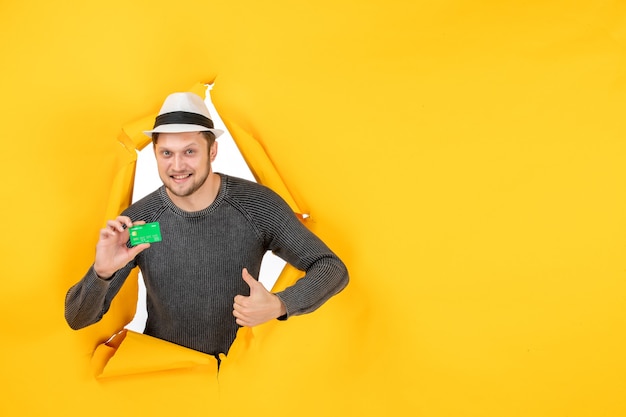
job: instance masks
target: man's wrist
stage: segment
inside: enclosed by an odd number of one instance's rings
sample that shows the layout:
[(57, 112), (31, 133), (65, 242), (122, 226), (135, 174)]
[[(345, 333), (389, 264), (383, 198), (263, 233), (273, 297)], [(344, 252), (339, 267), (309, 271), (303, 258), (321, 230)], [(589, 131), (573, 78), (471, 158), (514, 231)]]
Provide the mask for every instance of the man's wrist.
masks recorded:
[(276, 295), (276, 299), (278, 300), (279, 306), (278, 311), (278, 315), (275, 317), (279, 319), (287, 316), (287, 310), (285, 305), (281, 298)]
[(115, 274), (106, 275), (108, 274), (103, 274), (99, 272), (98, 271), (95, 267), (93, 268), (94, 272), (99, 279), (104, 280), (108, 280)]

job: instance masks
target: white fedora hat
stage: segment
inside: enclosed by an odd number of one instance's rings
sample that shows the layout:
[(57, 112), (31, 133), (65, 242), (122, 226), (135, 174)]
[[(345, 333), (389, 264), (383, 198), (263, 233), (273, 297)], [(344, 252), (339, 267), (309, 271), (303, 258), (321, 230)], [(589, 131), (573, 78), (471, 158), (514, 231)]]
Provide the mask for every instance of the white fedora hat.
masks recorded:
[(214, 133), (216, 138), (225, 132), (219, 129), (215, 129), (209, 111), (201, 97), (193, 93), (187, 92), (177, 92), (169, 95), (164, 102), (155, 121), (153, 129), (148, 131), (144, 131), (145, 135), (152, 136), (152, 133), (172, 133), (191, 132), (210, 131)]

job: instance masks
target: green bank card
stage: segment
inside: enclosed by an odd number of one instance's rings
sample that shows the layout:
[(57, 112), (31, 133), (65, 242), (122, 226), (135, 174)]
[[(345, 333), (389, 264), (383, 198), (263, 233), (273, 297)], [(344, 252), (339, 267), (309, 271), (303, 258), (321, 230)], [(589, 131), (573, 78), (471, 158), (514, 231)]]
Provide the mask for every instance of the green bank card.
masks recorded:
[(158, 222), (155, 222), (142, 225), (133, 226), (129, 228), (130, 242), (132, 246), (135, 246), (144, 243), (149, 243), (158, 242), (162, 240), (159, 223)]

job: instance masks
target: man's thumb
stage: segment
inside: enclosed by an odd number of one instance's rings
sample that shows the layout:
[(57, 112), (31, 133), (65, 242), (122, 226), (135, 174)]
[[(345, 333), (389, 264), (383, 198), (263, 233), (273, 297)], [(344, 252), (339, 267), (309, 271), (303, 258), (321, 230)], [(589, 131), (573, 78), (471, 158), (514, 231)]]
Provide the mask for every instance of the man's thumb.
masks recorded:
[(252, 293), (253, 289), (260, 283), (248, 272), (247, 268), (243, 268), (242, 273), (242, 277), (246, 283), (247, 283), (250, 288)]
[(133, 259), (141, 252), (150, 247), (150, 243), (144, 243), (137, 246), (132, 247), (129, 252), (130, 252), (131, 258)]

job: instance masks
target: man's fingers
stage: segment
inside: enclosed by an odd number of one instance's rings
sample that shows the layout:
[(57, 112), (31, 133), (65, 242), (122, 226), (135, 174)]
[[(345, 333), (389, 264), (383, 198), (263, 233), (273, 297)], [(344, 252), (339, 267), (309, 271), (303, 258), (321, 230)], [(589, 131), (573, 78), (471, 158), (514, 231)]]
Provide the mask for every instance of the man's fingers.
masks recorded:
[(246, 316), (235, 309), (233, 312), (233, 315), (236, 319), (236, 323), (241, 326), (253, 327), (253, 322), (249, 320)]
[(100, 240), (116, 239), (119, 234), (118, 230), (113, 230), (109, 228), (104, 228), (106, 229), (101, 229), (100, 234)]
[(234, 299), (233, 308), (233, 315), (237, 318), (242, 320), (246, 319), (249, 313), (249, 297), (244, 296), (240, 295), (236, 295)]
[[(116, 221), (120, 223), (120, 226), (123, 225), (127, 227), (131, 227), (133, 226), (133, 222), (132, 221), (129, 217), (125, 216), (118, 216), (116, 219)], [(123, 226), (122, 229), (123, 231)]]
[(109, 230), (121, 232), (124, 230), (122, 225), (123, 224), (115, 220), (108, 220), (106, 224), (107, 224), (107, 229)]
[[(249, 326), (250, 324), (246, 317), (246, 316), (242, 311), (243, 306), (242, 306), (236, 302), (233, 305), (233, 315), (236, 319), (236, 323), (241, 326)], [(236, 296), (239, 297), (243, 297), (241, 296)]]
[(119, 232), (123, 232), (127, 226), (126, 223), (122, 223), (116, 220), (111, 220), (107, 221), (107, 228), (114, 231)]
[(145, 221), (138, 221), (134, 223), (132, 221), (129, 217), (125, 216), (118, 216), (116, 219), (107, 221), (107, 228), (118, 231), (118, 232), (122, 232), (127, 228), (131, 227), (134, 225), (145, 224)]
[(101, 237), (110, 237), (114, 236), (118, 233), (122, 233), (128, 228), (138, 225), (143, 225), (147, 223), (142, 220), (133, 223), (129, 217), (124, 216), (120, 216), (113, 220), (109, 220), (106, 222), (106, 226), (101, 232)]

